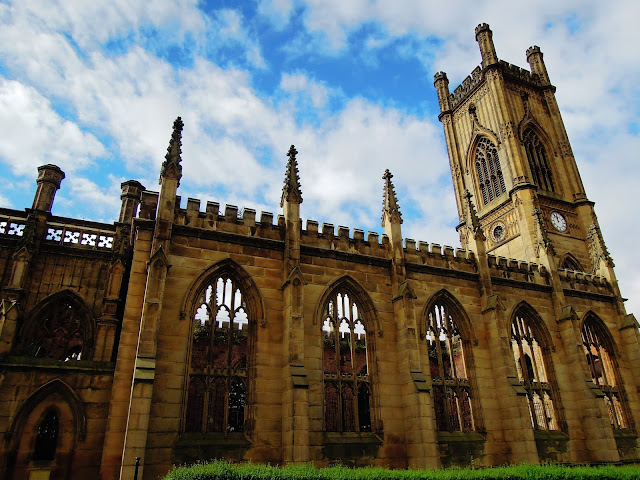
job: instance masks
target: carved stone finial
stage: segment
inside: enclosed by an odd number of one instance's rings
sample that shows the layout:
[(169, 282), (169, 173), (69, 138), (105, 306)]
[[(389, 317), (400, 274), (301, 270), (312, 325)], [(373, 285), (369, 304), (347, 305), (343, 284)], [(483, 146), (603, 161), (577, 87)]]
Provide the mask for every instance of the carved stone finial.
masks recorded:
[(393, 176), (387, 168), (382, 178), (385, 182), (383, 197), (382, 227), (384, 224), (385, 215), (388, 215), (391, 222), (394, 223), (403, 223), (402, 217), (392, 181)]
[(297, 151), (292, 144), (287, 154), (289, 158), (287, 165), (283, 188), (280, 207), (282, 207), (285, 201), (300, 204), (303, 202), (297, 161), (296, 159)]
[(596, 222), (592, 222), (588, 230), (587, 237), (589, 246), (590, 258), (593, 266), (594, 274), (598, 269), (600, 260), (604, 261), (605, 265), (611, 267), (615, 266), (613, 261), (604, 242), (601, 231)]
[(160, 184), (163, 177), (166, 177), (171, 174), (175, 175), (178, 180), (178, 186), (181, 176), (182, 178), (181, 151), (181, 144), (182, 130), (184, 125), (180, 117), (177, 117), (173, 124), (173, 130), (171, 139), (165, 156), (165, 160), (162, 165), (160, 175)]
[(536, 233), (536, 240), (537, 248), (543, 248), (548, 251), (553, 255), (555, 255), (554, 249), (552, 244), (549, 239), (547, 230), (542, 216), (542, 212), (538, 209), (534, 208), (532, 212), (532, 216), (534, 216), (534, 222)]
[(470, 103), (470, 104), (468, 108), (469, 114), (471, 118), (472, 122), (477, 124), (479, 123), (477, 115), (477, 109), (474, 103)]
[(479, 231), (481, 231), (480, 227), (480, 223), (474, 206), (471, 200), (472, 195), (468, 189), (465, 189), (463, 196), (464, 200), (465, 220), (467, 225), (475, 235)]

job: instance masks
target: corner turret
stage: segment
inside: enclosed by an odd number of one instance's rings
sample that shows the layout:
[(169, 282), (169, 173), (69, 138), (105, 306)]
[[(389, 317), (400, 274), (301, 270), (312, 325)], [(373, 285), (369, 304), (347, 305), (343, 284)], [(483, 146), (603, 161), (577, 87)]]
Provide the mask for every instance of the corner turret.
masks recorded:
[(56, 192), (59, 188), (62, 180), (65, 178), (65, 174), (57, 165), (47, 164), (42, 166), (38, 167), (37, 189), (34, 198), (32, 209), (43, 212), (50, 213)]
[(449, 81), (445, 72), (437, 72), (434, 76), (434, 85), (436, 89), (438, 97), (440, 108), (441, 113), (447, 112), (451, 110), (451, 104), (449, 86)]
[(121, 184), (121, 208), (119, 218), (119, 223), (131, 223), (132, 220), (141, 201), (141, 195), (145, 188), (141, 183), (135, 180), (129, 180)]
[(488, 24), (482, 23), (477, 26), (475, 30), (476, 39), (479, 45), (482, 61), (482, 67), (483, 69), (490, 65), (498, 63), (498, 60), (494, 44), (492, 38), (492, 32)]
[(543, 55), (539, 47), (534, 45), (526, 50), (527, 61), (530, 65), (531, 73), (537, 75), (539, 79), (541, 85), (549, 85), (550, 82), (547, 70), (543, 59)]

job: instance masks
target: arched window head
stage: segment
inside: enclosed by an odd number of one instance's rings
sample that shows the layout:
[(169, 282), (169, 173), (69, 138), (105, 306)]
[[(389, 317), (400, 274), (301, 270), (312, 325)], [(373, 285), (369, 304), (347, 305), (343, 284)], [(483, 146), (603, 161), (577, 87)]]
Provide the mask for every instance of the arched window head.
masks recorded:
[(34, 461), (50, 461), (54, 460), (57, 447), (59, 431), (59, 423), (57, 413), (53, 410), (49, 410), (38, 427), (34, 445), (33, 458)]
[(81, 360), (88, 340), (88, 321), (84, 312), (79, 308), (75, 302), (67, 298), (62, 298), (43, 307), (30, 324), (30, 331), (26, 332), (25, 338), (20, 348), (21, 352), (27, 355), (65, 361)]
[(560, 268), (581, 272), (584, 271), (582, 267), (579, 263), (572, 255), (568, 254), (567, 254), (563, 260)]
[(458, 327), (460, 313), (442, 297), (433, 301), (427, 312), (426, 340), (428, 345), (429, 366), (432, 379), (433, 393), (437, 427), (439, 431), (474, 431), (474, 424), (471, 397), (471, 388), (468, 377), (465, 356), (465, 343)]
[(544, 190), (555, 192), (552, 171), (547, 156), (545, 148), (543, 144), (532, 128), (527, 128), (523, 134), (523, 142), (527, 157), (532, 176), (533, 183)]
[(220, 274), (207, 283), (196, 303), (193, 318), (193, 339), (191, 351), (185, 427), (186, 432), (242, 432), (244, 428), (247, 382), (248, 352), (248, 333), (250, 326), (244, 294), (240, 285), (235, 279), (227, 274)]
[(329, 297), (323, 308), (322, 325), (324, 383), (325, 429), (330, 432), (367, 432), (372, 430), (371, 409), (371, 394), (367, 340), (367, 333), (362, 315), (362, 309), (347, 288), (337, 288)]
[(608, 411), (611, 424), (614, 429), (628, 429), (629, 425), (625, 411), (625, 401), (621, 389), (615, 356), (614, 357), (613, 342), (608, 331), (600, 319), (594, 316), (589, 316), (584, 320), (582, 331), (582, 339), (585, 356), (593, 381), (604, 394), (604, 401)]
[(559, 429), (556, 413), (554, 383), (549, 377), (550, 361), (549, 346), (544, 344), (538, 331), (534, 328), (536, 319), (525, 310), (521, 308), (515, 314), (511, 327), (511, 346), (519, 379), (526, 391), (530, 416), (533, 428), (537, 430), (555, 430)]
[(496, 146), (487, 138), (481, 138), (476, 145), (475, 154), (475, 162), (478, 179), (478, 183), (482, 199), (485, 205), (506, 192), (505, 183)]

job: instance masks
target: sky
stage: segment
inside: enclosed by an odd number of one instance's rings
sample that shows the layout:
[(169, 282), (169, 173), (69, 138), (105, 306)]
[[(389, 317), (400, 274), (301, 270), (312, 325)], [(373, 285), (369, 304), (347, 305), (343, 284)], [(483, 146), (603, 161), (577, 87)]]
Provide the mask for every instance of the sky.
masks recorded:
[(277, 214), (289, 145), (296, 144), (303, 196), (301, 218), (379, 232), (384, 170), (390, 168), (403, 216), (403, 237), (458, 247), (457, 214), (433, 78), (435, 72), (446, 71), (452, 91), (481, 61), (473, 29), (480, 23), (490, 23), (498, 57), (527, 69), (525, 50), (534, 43), (541, 48), (589, 199), (594, 201), (604, 238), (616, 265), (616, 271), (629, 313), (640, 313), (640, 259), (634, 241), (640, 238), (640, 223), (635, 218), (640, 167), (640, 51), (635, 44), (640, 1), (539, 0), (535, 6), (510, 0), (439, 1), (417, 0), (268, 0), (264, 1), (126, 0), (25, 0), (0, 3), (0, 206), (19, 209), (32, 206), (38, 165), (56, 163), (66, 174), (53, 206), (53, 214), (112, 223), (118, 218), (121, 182), (134, 178), (157, 192), (159, 172), (177, 115), (183, 118), (183, 176), (179, 190), (185, 208), (187, 197), (220, 202)]

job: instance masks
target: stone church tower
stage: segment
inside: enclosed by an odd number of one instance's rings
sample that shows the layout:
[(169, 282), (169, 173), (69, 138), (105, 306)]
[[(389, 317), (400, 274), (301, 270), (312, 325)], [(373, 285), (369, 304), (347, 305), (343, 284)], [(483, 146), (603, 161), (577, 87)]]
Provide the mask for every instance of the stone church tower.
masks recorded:
[(39, 167), (34, 204), (23, 211), (0, 208), (0, 477), (9, 479), (130, 478), (156, 479), (176, 464), (216, 458), (253, 462), (371, 465), (405, 468), (551, 462), (565, 463), (639, 461), (637, 430), (640, 423), (640, 347), (635, 316), (627, 314), (593, 208), (586, 196), (539, 47), (527, 49), (528, 71), (498, 59), (487, 24), (475, 29), (482, 62), (451, 94), (445, 73), (434, 75), (458, 208), (461, 249), (402, 238), (401, 192), (396, 192), (389, 169), (381, 177), (383, 234), (302, 219), (303, 182), (298, 173), (299, 151), (289, 147), (279, 215), (233, 206), (187, 198), (185, 208), (178, 192), (182, 175), (182, 119), (176, 118), (156, 193), (134, 180), (123, 182), (119, 221), (109, 224), (53, 216), (50, 208), (66, 174), (53, 164)]

